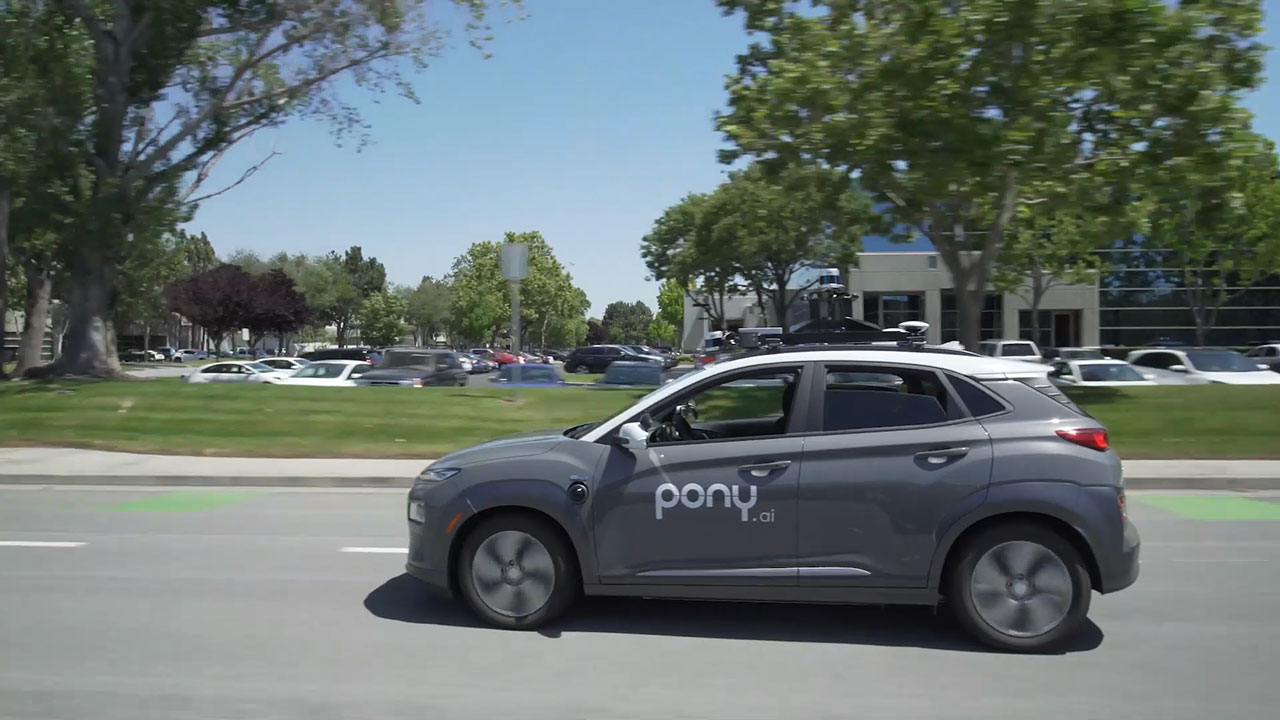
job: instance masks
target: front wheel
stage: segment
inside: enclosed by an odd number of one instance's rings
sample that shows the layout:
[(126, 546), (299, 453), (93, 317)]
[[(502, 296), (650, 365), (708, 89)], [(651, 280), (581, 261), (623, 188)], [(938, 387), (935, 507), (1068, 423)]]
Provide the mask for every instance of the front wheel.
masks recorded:
[(1091, 599), (1091, 582), (1082, 557), (1075, 547), (1058, 533), (1039, 525), (1019, 523), (994, 527), (980, 533), (961, 549), (962, 554), (950, 575), (947, 591), (947, 600), (961, 626), (978, 640), (995, 648), (1023, 652), (1036, 652), (1050, 649), (1077, 631), (1085, 620)]
[(576, 559), (571, 547), (561, 534), (546, 521), (526, 515), (498, 515), (483, 521), (464, 540), (457, 565), (457, 583), (463, 597), (477, 615), (491, 624), (504, 628), (534, 629), (553, 621), (563, 614), (573, 602), (581, 588)]

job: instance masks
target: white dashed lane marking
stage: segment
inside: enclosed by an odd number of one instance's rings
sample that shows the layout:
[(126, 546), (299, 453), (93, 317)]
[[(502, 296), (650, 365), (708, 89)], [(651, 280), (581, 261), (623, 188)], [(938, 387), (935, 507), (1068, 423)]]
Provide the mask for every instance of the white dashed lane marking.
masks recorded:
[(78, 548), (86, 545), (85, 542), (42, 541), (0, 541), (0, 547), (25, 547), (48, 548)]
[(385, 547), (342, 547), (339, 551), (345, 553), (391, 554), (407, 554), (407, 548)]

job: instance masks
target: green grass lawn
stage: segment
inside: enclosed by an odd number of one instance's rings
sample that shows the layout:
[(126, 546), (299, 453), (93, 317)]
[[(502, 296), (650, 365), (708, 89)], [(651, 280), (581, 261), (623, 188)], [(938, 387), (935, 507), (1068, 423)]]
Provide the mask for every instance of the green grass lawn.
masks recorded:
[(495, 437), (532, 429), (561, 428), (603, 418), (642, 395), (642, 391), (575, 388), (521, 388), (519, 403), (510, 402), (515, 389), (482, 387), (421, 389), (190, 385), (173, 380), (121, 382), (6, 383), (0, 386), (0, 444), (61, 446), (178, 454), (304, 457), (433, 457)]
[[(580, 388), (522, 388), (519, 403), (509, 402), (515, 389), (492, 387), (422, 389), (188, 385), (174, 380), (122, 382), (0, 383), (0, 444), (80, 447), (178, 454), (304, 457), (433, 457), (495, 437), (531, 429), (558, 428), (606, 418), (643, 394), (644, 390)], [(1075, 400), (1110, 428), (1113, 445), (1124, 458), (1280, 458), (1280, 387), (1165, 387), (1070, 392)]]
[(1112, 445), (1123, 458), (1237, 458), (1280, 459), (1280, 386), (1215, 386), (1172, 386), (1076, 389), (1067, 392), (1081, 407), (1109, 427)]

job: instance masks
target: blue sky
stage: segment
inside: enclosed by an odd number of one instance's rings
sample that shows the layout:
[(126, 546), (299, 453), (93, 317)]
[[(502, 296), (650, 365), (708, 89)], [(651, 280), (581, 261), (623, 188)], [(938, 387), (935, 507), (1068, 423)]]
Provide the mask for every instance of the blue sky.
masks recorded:
[[(739, 17), (723, 17), (710, 0), (526, 0), (527, 19), (496, 25), (489, 60), (457, 38), (453, 48), (414, 81), (422, 105), (391, 96), (374, 99), (357, 90), (349, 95), (371, 127), (372, 143), (359, 152), (352, 142), (338, 147), (326, 126), (303, 120), (255, 137), (225, 156), (208, 187), (229, 183), (273, 149), (281, 153), (243, 185), (202, 205), (189, 229), (206, 232), (221, 255), (244, 247), (265, 255), (281, 251), (317, 254), (358, 244), (385, 264), (391, 282), (414, 285), (422, 275), (442, 275), (471, 242), (500, 239), (504, 231), (540, 230), (591, 300), (594, 316), (613, 300), (643, 300), (653, 307), (657, 284), (647, 281), (638, 243), (661, 212), (688, 192), (710, 190), (725, 177), (715, 151), (724, 144), (711, 119), (724, 102), (723, 80), (748, 42)], [(1269, 81), (1249, 102), (1261, 131), (1280, 140), (1280, 85)], [(1280, 32), (1269, 27), (1263, 41), (1280, 48)], [(1267, 0), (1268, 17), (1280, 17), (1280, 0)], [(1278, 52), (1272, 51), (1266, 67), (1274, 67)]]

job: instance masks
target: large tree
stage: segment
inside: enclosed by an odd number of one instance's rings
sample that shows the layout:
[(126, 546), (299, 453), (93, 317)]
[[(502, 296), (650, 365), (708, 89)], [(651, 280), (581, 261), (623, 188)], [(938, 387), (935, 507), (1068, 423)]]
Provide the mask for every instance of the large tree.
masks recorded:
[(1143, 242), (1160, 249), (1163, 261), (1187, 301), (1195, 323), (1197, 344), (1208, 344), (1222, 307), (1260, 280), (1280, 274), (1280, 169), (1272, 142), (1248, 130), (1238, 130), (1202, 147), (1191, 161), (1153, 173), (1146, 198), (1150, 207), (1148, 235)]
[(655, 316), (655, 324), (662, 324), (664, 332), (654, 332), (652, 325), (649, 333), (663, 344), (670, 344), (678, 347), (683, 331), (685, 290), (678, 281), (669, 278), (661, 283), (659, 287), (657, 301), (657, 312)]
[(302, 328), (309, 321), (309, 309), (305, 298), (298, 290), (294, 281), (282, 269), (274, 268), (253, 277), (250, 286), (251, 300), (244, 319), (244, 326), (250, 333), (250, 347), (255, 347), (267, 334), (274, 334), (278, 340), (278, 348), (286, 348), (288, 336)]
[(729, 111), (717, 120), (734, 146), (722, 159), (753, 156), (784, 164), (814, 160), (855, 176), (897, 228), (910, 228), (932, 241), (954, 280), (962, 343), (972, 348), (978, 342), (981, 307), (1010, 222), (1020, 206), (1053, 201), (1081, 175), (1129, 172), (1132, 162), (1175, 147), (1157, 142), (1189, 105), (1204, 108), (1195, 121), (1202, 128), (1258, 83), (1262, 48), (1256, 41), (1261, 13), (1257, 1), (1173, 4), (1138, 0), (821, 0), (801, 4), (782, 0), (717, 0), (726, 13), (743, 12), (747, 29), (763, 37), (739, 57), (738, 73), (728, 81)]
[[(421, 68), (445, 46), (445, 35), (433, 10), (437, 5), (420, 0), (298, 1), (290, 0), (50, 0), (68, 19), (73, 19), (92, 45), (94, 101), (84, 149), (84, 166), (94, 175), (83, 231), (70, 248), (70, 323), (64, 355), (53, 368), (62, 373), (109, 374), (117, 370), (108, 324), (117, 269), (132, 251), (141, 223), (139, 208), (151, 203), (194, 203), (219, 191), (198, 190), (228, 149), (258, 131), (303, 114), (331, 120), (340, 131), (362, 127), (357, 110), (343, 99), (340, 91), (355, 84), (377, 92), (390, 87), (413, 99), (413, 91), (402, 72)], [(450, 3), (461, 10), (473, 43), (480, 43), (488, 0), (454, 0)], [(261, 163), (247, 168), (231, 186), (251, 176)]]
[(609, 338), (612, 342), (627, 344), (640, 344), (646, 341), (653, 316), (651, 309), (642, 300), (631, 303), (616, 301), (607, 306), (603, 315), (602, 324), (608, 330)]
[(397, 343), (402, 336), (405, 328), (404, 318), (405, 304), (402, 298), (385, 290), (371, 295), (363, 302), (358, 318), (362, 343), (374, 347), (383, 347)]
[(415, 344), (422, 342), (429, 344), (434, 337), (449, 326), (452, 297), (452, 286), (448, 280), (424, 276), (416, 288), (404, 288), (405, 312), (405, 322), (409, 325)]
[(169, 309), (186, 317), (207, 330), (216, 350), (220, 351), (224, 340), (233, 331), (244, 327), (254, 303), (254, 278), (238, 266), (225, 264), (209, 270), (177, 281), (171, 284), (165, 293)]
[(726, 328), (725, 305), (727, 298), (741, 289), (740, 280), (741, 268), (739, 250), (717, 235), (716, 228), (724, 212), (733, 209), (726, 203), (720, 202), (710, 193), (693, 193), (665, 210), (641, 243), (641, 253), (653, 279), (661, 281), (671, 280), (684, 288), (693, 305), (699, 308), (707, 315), (710, 327)]
[(386, 290), (386, 272), (382, 264), (374, 257), (364, 257), (361, 246), (351, 246), (342, 256), (333, 251), (304, 267), (299, 283), (316, 319), (334, 326), (336, 341), (339, 347), (346, 347), (348, 334), (367, 298)]

